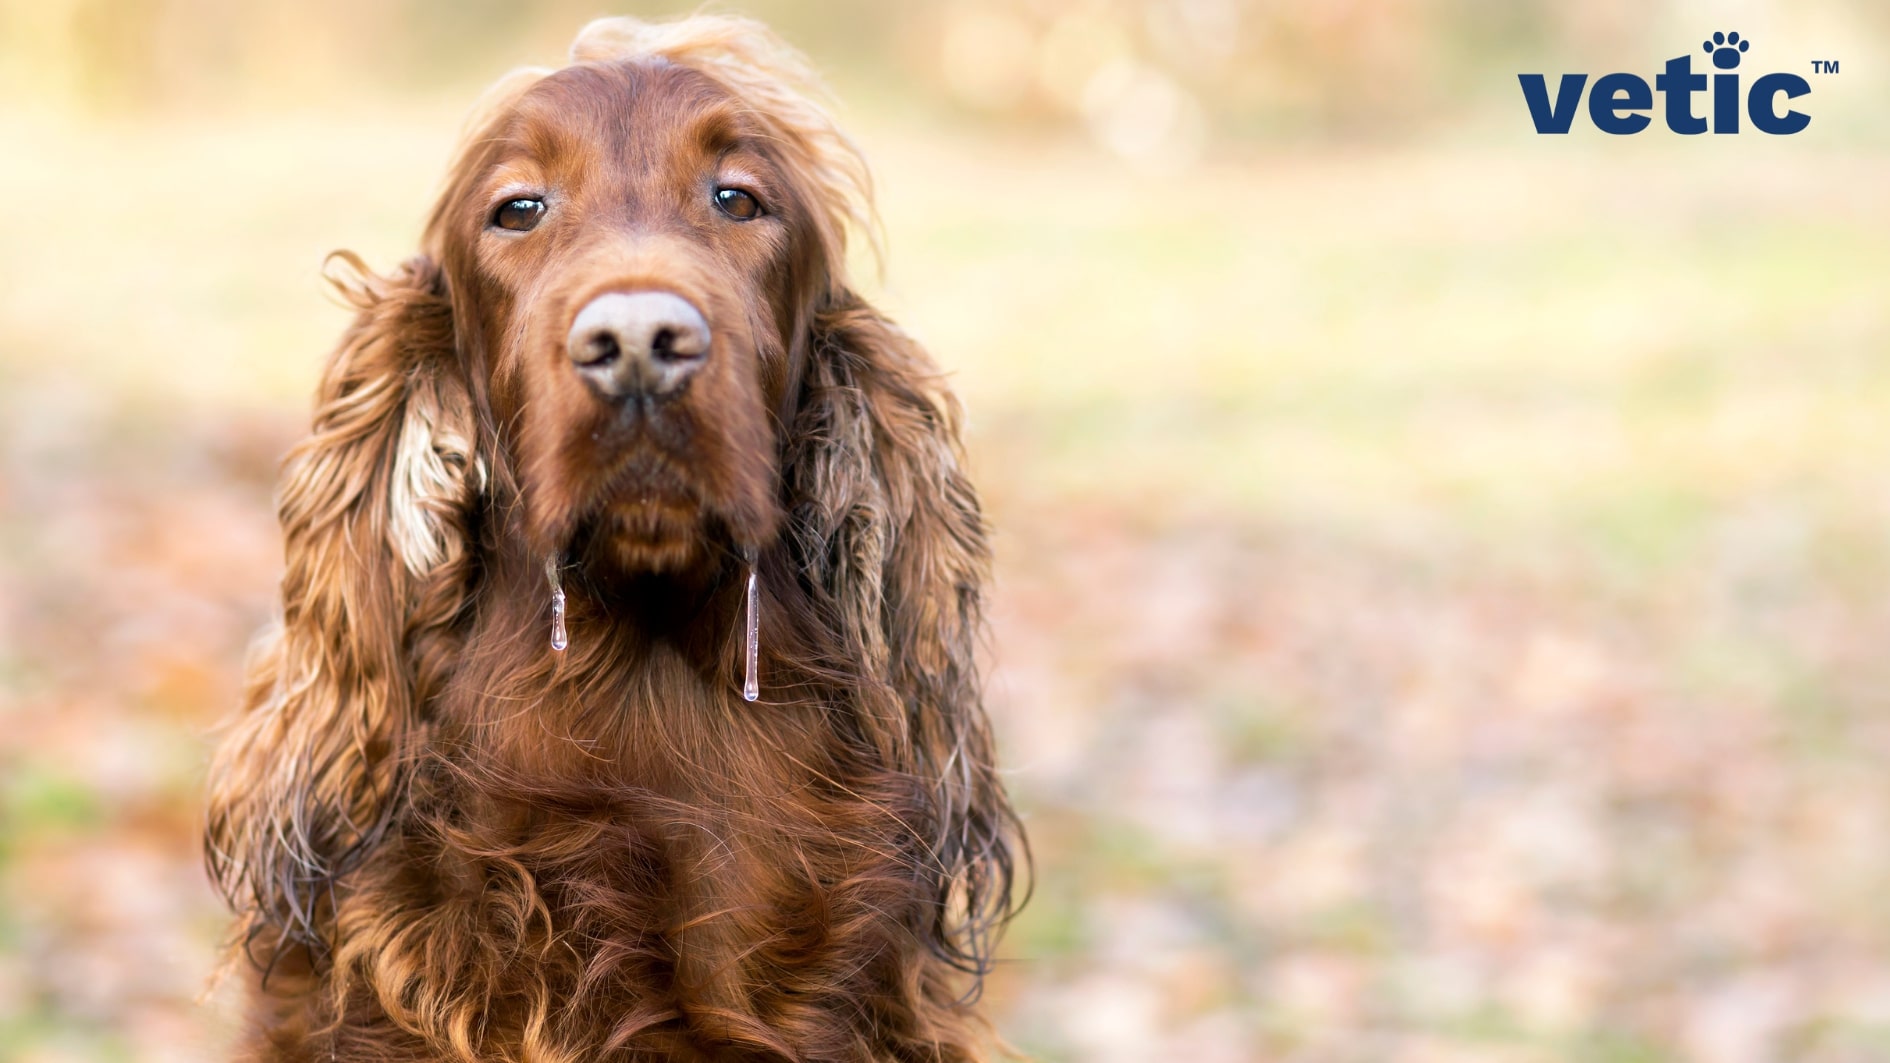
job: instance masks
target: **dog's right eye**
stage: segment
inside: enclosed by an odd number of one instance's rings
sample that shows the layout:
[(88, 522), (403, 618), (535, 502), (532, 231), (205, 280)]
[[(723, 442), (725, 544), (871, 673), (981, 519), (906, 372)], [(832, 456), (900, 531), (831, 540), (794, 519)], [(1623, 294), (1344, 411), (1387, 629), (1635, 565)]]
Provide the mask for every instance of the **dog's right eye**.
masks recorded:
[(537, 225), (544, 215), (546, 210), (543, 200), (534, 198), (517, 198), (501, 204), (494, 212), (490, 223), (496, 227), (519, 232), (529, 231)]

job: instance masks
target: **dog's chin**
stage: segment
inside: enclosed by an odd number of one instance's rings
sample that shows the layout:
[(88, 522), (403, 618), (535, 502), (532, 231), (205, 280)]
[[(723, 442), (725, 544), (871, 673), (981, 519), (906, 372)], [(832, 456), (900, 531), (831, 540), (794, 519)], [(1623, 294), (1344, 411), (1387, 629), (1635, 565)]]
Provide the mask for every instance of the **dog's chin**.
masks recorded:
[(566, 549), (578, 561), (597, 570), (599, 575), (631, 577), (653, 574), (672, 574), (696, 568), (711, 555), (709, 538), (717, 525), (704, 483), (704, 471), (643, 439), (607, 457), (575, 510), (576, 520), (565, 535)]
[(707, 556), (708, 521), (699, 502), (674, 494), (632, 493), (607, 499), (591, 521), (589, 548), (595, 558), (624, 576), (677, 573), (697, 567)]
[[(618, 456), (569, 507), (570, 524), (547, 527), (549, 542), (562, 544), (563, 553), (604, 577), (677, 576), (710, 573), (728, 560), (737, 544), (763, 542), (771, 535), (778, 519), (759, 483), (767, 483), (767, 477), (675, 457), (653, 446), (641, 446)], [(731, 482), (744, 490), (729, 491)]]

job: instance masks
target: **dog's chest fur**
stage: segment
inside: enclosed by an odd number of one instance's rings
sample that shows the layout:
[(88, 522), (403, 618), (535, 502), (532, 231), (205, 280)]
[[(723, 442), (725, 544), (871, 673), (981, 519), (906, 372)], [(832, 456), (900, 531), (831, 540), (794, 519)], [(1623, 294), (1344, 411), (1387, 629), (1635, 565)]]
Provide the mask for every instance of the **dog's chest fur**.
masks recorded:
[[(411, 1029), (440, 1029), (469, 1046), (537, 1048), (545, 1058), (718, 1059), (776, 1052), (809, 1058), (875, 1058), (875, 990), (918, 949), (924, 917), (910, 884), (917, 845), (900, 796), (852, 771), (821, 706), (751, 704), (705, 683), (682, 655), (658, 649), (611, 676), (546, 689), (549, 699), (491, 687), (473, 669), (447, 693), (406, 817), (336, 906), (337, 951), (322, 988), (343, 995), (340, 1058), (431, 1058)], [(499, 716), (534, 713), (537, 727), (498, 726)], [(823, 1052), (793, 1032), (814, 1029)]]

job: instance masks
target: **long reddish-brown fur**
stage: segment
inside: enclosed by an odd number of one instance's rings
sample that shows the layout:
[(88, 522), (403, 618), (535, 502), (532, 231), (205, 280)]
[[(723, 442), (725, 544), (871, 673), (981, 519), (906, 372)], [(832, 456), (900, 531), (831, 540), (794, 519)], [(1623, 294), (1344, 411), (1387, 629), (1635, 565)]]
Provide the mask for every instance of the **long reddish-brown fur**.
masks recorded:
[[(311, 434), (288, 458), (279, 500), (287, 554), (280, 623), (257, 646), (246, 697), (213, 766), (206, 844), (210, 872), (238, 912), (237, 954), (253, 971), (245, 1060), (978, 1060), (991, 1050), (974, 999), (1013, 899), (1020, 835), (996, 773), (974, 658), (987, 535), (959, 453), (956, 406), (921, 349), (850, 290), (842, 267), (846, 233), (872, 218), (864, 165), (811, 94), (804, 64), (753, 22), (700, 17), (662, 26), (610, 19), (587, 27), (562, 70), (519, 72), (494, 87), (474, 118), (416, 258), (384, 277), (341, 254), (336, 285), (359, 311), (321, 381)], [(577, 306), (600, 290), (660, 286), (703, 308), (717, 347), (685, 395), (631, 434), (554, 353)], [(692, 191), (732, 167), (759, 188), (769, 216), (739, 225), (705, 212)], [(484, 227), (507, 182), (542, 185), (551, 211), (527, 240)], [(749, 551), (761, 586), (761, 699), (742, 699), (741, 590)], [(569, 596), (570, 649), (552, 650), (547, 557)]]

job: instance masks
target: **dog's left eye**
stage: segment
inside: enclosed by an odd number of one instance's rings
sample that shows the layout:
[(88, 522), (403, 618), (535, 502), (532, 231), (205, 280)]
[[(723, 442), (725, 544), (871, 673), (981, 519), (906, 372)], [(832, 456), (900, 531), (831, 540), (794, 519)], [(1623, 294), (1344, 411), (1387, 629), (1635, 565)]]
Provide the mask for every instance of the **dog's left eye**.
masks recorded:
[(720, 188), (715, 193), (715, 201), (724, 214), (737, 220), (751, 220), (761, 215), (763, 211), (759, 201), (749, 192), (735, 188)]
[(535, 228), (546, 212), (544, 200), (533, 198), (519, 198), (501, 204), (493, 213), (491, 224), (502, 229), (524, 232)]

